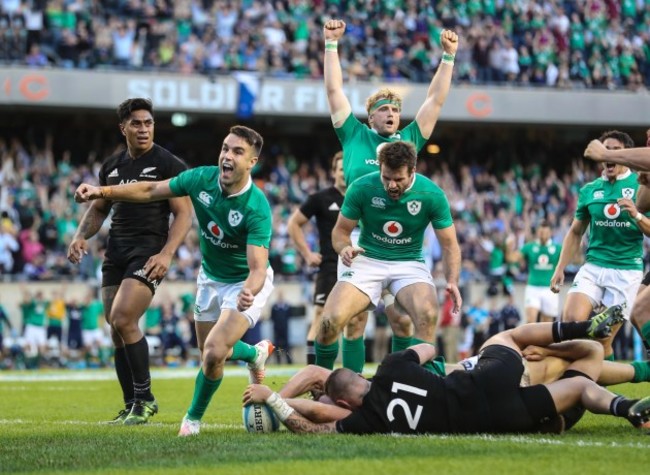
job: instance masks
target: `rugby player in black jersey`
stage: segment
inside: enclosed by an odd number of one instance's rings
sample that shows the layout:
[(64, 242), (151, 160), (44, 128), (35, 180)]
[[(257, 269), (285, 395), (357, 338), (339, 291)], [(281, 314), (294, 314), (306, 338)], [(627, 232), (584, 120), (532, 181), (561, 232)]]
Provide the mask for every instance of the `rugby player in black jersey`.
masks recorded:
[[(148, 344), (138, 325), (138, 321), (150, 304), (157, 288), (168, 271), (172, 258), (191, 226), (192, 212), (190, 200), (186, 197), (176, 197), (169, 200), (138, 204), (99, 199), (93, 201), (82, 218), (68, 250), (68, 260), (78, 264), (88, 252), (88, 240), (98, 232), (111, 211), (111, 224), (102, 272), (102, 295), (105, 317), (111, 328), (111, 335), (115, 348), (115, 368), (123, 394), (125, 406), (111, 423), (131, 425), (146, 423), (150, 417), (158, 411), (158, 405), (151, 391)], [(150, 99), (134, 98), (122, 102), (117, 109), (120, 130), (126, 141), (126, 148), (107, 158), (102, 165), (99, 174), (99, 182), (101, 186), (147, 181), (161, 181), (175, 176), (188, 167), (184, 162), (162, 147), (154, 143), (154, 126), (153, 107)], [(174, 217), (170, 225), (170, 213)]]
[(520, 387), (524, 367), (522, 363), (522, 349), (530, 345), (548, 345), (556, 342), (578, 338), (602, 338), (611, 333), (611, 327), (624, 319), (620, 306), (614, 306), (587, 322), (579, 322), (528, 324), (496, 335), (486, 342), (475, 367), (467, 371), (454, 371), (445, 378), (425, 370), (420, 366), (436, 355), (432, 345), (422, 344), (386, 357), (371, 381), (343, 368), (334, 371), (325, 382), (325, 393), (339, 407), (303, 399), (292, 400), (290, 405), (265, 385), (252, 385), (244, 392), (243, 403), (267, 403), (291, 431), (299, 433), (349, 433), (353, 434), (396, 433), (416, 434), (431, 433), (520, 433), (549, 430), (562, 431), (565, 422), (570, 425), (577, 421), (563, 418), (559, 414), (570, 414), (580, 405), (597, 414), (609, 414), (628, 419), (635, 427), (650, 428), (650, 397), (635, 401), (613, 394), (594, 382), (600, 374), (602, 349), (596, 344), (586, 356), (571, 362), (561, 379), (550, 383)]

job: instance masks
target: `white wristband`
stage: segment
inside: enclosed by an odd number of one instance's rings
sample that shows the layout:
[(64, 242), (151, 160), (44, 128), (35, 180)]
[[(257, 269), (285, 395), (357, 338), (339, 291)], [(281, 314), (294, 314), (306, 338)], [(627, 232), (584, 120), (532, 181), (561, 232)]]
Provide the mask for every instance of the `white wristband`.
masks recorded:
[(637, 213), (634, 217), (635, 221), (639, 222), (643, 219), (644, 215), (642, 213), (638, 212)]
[(283, 423), (286, 419), (292, 415), (295, 410), (289, 406), (275, 391), (271, 396), (267, 398), (266, 403), (274, 412)]

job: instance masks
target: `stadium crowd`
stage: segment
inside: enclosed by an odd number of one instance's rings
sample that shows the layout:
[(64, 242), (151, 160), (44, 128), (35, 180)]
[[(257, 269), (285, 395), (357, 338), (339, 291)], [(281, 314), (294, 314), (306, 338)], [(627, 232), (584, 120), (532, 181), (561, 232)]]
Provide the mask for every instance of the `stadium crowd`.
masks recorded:
[(388, 82), (429, 82), (442, 54), (438, 35), (443, 28), (454, 29), (462, 39), (456, 56), (455, 81), (472, 84), (499, 84), (569, 88), (645, 89), (650, 83), (650, 4), (641, 0), (546, 0), (524, 1), (482, 0), (404, 0), (386, 1), (364, 0), (240, 0), (1, 0), (0, 5), (0, 63), (42, 67), (175, 71), (187, 74), (227, 74), (232, 71), (255, 71), (268, 77), (321, 79), (323, 74), (321, 29), (326, 18), (343, 18), (349, 30), (340, 46), (341, 57), (348, 79)]

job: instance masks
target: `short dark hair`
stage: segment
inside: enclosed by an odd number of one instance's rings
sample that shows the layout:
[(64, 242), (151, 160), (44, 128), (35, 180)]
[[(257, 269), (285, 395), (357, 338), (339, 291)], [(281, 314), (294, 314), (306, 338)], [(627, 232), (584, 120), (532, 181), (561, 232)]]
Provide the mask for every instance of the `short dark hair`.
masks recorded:
[(390, 170), (396, 170), (404, 166), (407, 166), (409, 170), (413, 169), (415, 166), (417, 158), (417, 153), (413, 143), (402, 141), (395, 141), (382, 146), (379, 152), (378, 157), (379, 164), (387, 166)]
[(605, 132), (600, 136), (599, 141), (604, 142), (606, 139), (611, 138), (617, 140), (623, 144), (625, 148), (634, 148), (635, 146), (633, 139), (626, 133), (621, 131), (615, 130), (611, 130)]
[(231, 127), (229, 131), (230, 133), (242, 138), (251, 146), (256, 150), (256, 157), (260, 155), (263, 145), (263, 139), (261, 135), (256, 131), (248, 127), (240, 125), (236, 125)]
[(131, 98), (124, 101), (119, 105), (117, 109), (117, 113), (120, 123), (122, 123), (127, 120), (128, 120), (132, 113), (139, 110), (145, 110), (151, 113), (153, 117), (153, 105), (151, 100), (146, 98)]
[(341, 399), (344, 399), (347, 394), (348, 385), (352, 377), (356, 377), (356, 373), (346, 368), (338, 368), (331, 373), (325, 381), (324, 390), (325, 394), (334, 401)]
[(338, 151), (332, 158), (331, 163), (331, 167), (332, 171), (335, 171), (337, 166), (337, 162), (343, 159), (343, 155), (342, 151)]

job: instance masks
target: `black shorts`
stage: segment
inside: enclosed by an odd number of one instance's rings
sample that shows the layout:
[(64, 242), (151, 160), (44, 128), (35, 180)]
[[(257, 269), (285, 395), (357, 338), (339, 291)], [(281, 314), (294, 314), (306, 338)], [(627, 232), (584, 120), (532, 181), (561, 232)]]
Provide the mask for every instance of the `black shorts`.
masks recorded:
[(545, 385), (537, 385), (520, 388), (520, 382), (524, 369), (521, 356), (511, 348), (500, 345), (490, 345), (481, 352), (477, 365), (473, 371), (475, 382), (485, 396), (489, 409), (489, 418), (488, 425), (491, 433), (520, 433), (537, 432), (543, 430), (550, 420), (557, 417), (557, 412), (551, 395)]
[(164, 242), (159, 242), (148, 244), (141, 244), (125, 245), (113, 244), (109, 241), (102, 269), (102, 287), (119, 286), (124, 279), (128, 278), (132, 278), (140, 281), (147, 285), (153, 295), (163, 279), (149, 280), (146, 276), (143, 267), (151, 256), (158, 254), (164, 245)]
[(62, 342), (62, 327), (58, 326), (48, 326), (47, 329), (47, 340), (49, 340), (52, 336), (56, 337), (59, 342)]
[(314, 305), (324, 306), (326, 300), (337, 281), (337, 270), (336, 265), (332, 266), (328, 266), (322, 267), (317, 274), (316, 278), (313, 301)]
[(71, 349), (79, 349), (83, 347), (82, 338), (81, 320), (70, 320), (68, 330), (68, 347)]
[(646, 286), (650, 285), (650, 272), (647, 272), (644, 276), (642, 281), (641, 284), (645, 286)]

